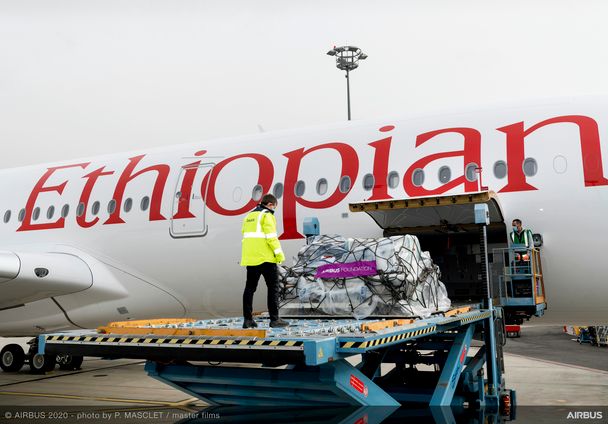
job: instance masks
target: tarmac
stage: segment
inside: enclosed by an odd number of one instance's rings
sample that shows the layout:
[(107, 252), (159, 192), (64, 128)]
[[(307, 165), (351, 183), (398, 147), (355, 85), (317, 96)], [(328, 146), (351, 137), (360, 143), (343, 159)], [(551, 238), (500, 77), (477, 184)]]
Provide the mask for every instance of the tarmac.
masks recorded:
[[(56, 410), (56, 423), (69, 411), (69, 419), (62, 422), (133, 422), (144, 419), (150, 422), (222, 422), (221, 417), (206, 412), (204, 403), (151, 378), (143, 371), (144, 361), (134, 360), (107, 360), (86, 357), (79, 371), (54, 371), (45, 375), (30, 375), (27, 365), (18, 373), (0, 373), (0, 422), (16, 422), (14, 414), (21, 408), (25, 411), (40, 411), (46, 420)], [(528, 325), (522, 327), (522, 338), (509, 338), (505, 350), (506, 386), (517, 391), (517, 408), (532, 415), (540, 413), (544, 417), (549, 410), (565, 420), (570, 411), (603, 411), (603, 419), (595, 422), (608, 422), (608, 348), (579, 344), (557, 326)], [(11, 339), (0, 339), (0, 348)], [(125, 411), (140, 415), (125, 416)]]

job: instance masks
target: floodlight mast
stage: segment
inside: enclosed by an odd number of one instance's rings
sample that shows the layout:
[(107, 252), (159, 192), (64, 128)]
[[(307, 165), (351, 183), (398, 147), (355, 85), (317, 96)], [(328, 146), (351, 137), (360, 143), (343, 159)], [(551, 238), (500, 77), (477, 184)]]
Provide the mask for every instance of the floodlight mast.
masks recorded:
[(342, 46), (338, 47), (334, 46), (332, 50), (328, 51), (326, 55), (335, 56), (336, 58), (336, 66), (337, 68), (346, 72), (347, 90), (347, 100), (348, 120), (351, 120), (350, 95), (349, 73), (358, 67), (360, 60), (364, 60), (368, 57), (360, 48), (353, 46)]

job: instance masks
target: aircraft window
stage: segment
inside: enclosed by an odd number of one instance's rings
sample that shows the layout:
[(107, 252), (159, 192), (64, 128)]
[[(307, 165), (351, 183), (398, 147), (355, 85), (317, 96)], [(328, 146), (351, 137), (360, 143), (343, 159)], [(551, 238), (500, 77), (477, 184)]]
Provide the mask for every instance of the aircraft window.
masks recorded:
[(70, 205), (66, 204), (62, 207), (61, 213), (61, 217), (63, 218), (66, 218), (69, 212), (69, 206)]
[(132, 202), (133, 204), (132, 198), (127, 198), (124, 203), (123, 208), (125, 212), (129, 212), (132, 208)]
[(20, 210), (18, 216), (18, 220), (19, 222), (23, 222), (25, 215), (25, 210), (24, 208)]
[(538, 166), (536, 160), (532, 158), (526, 158), (523, 163), (523, 171), (526, 176), (532, 176), (536, 175), (538, 168)]
[(40, 207), (36, 207), (33, 212), (33, 214), (32, 216), (34, 221), (38, 220), (38, 219), (40, 215)]
[(567, 160), (564, 156), (560, 155), (556, 155), (553, 161), (553, 166), (556, 173), (561, 174), (565, 173), (567, 169)]
[(55, 207), (51, 205), (48, 209), (47, 212), (47, 219), (52, 219), (54, 215), (55, 209)]
[(95, 201), (92, 206), (92, 213), (93, 215), (97, 215), (99, 213), (100, 207), (100, 203), (99, 201)]
[(83, 202), (80, 202), (78, 205), (76, 213), (78, 217), (79, 217), (83, 215), (85, 210), (85, 206)]
[(477, 176), (476, 170), (479, 166), (475, 163), (470, 163), (466, 166), (465, 171), (465, 177), (468, 181), (472, 182), (476, 181), (478, 177)]
[(283, 184), (279, 182), (280, 183), (276, 183), (273, 190), (273, 195), (278, 199), (280, 199), (283, 195), (284, 188)]
[(115, 199), (111, 199), (108, 204), (108, 205), (107, 209), (109, 214), (113, 214), (115, 212), (116, 208), (116, 201)]
[(262, 186), (258, 184), (259, 185), (254, 186), (252, 193), (252, 199), (257, 201), (261, 200), (261, 199), (263, 195), (263, 190)]
[(369, 191), (373, 189), (375, 181), (373, 174), (369, 173), (365, 175), (363, 179), (363, 186), (364, 190)]
[(11, 210), (7, 210), (4, 215), (4, 223), (8, 223), (10, 221), (11, 215)]
[(440, 168), (438, 173), (439, 181), (444, 184), (450, 181), (451, 177), (451, 171), (449, 167), (445, 166), (444, 166)]
[(150, 200), (148, 196), (146, 196), (142, 198), (140, 205), (142, 211), (146, 211), (148, 209), (150, 202)]
[(424, 170), (420, 168), (419, 168), (415, 170), (414, 171), (412, 175), (412, 182), (414, 186), (418, 186), (419, 187), (423, 185), (425, 177)]
[(301, 180), (297, 182), (295, 186), (295, 195), (298, 197), (304, 196), (303, 195), (305, 191), (305, 185), (304, 181)]
[(502, 161), (499, 161), (495, 162), (493, 169), (495, 177), (499, 179), (505, 178), (507, 174), (507, 166), (506, 162)]
[(399, 184), (399, 176), (398, 172), (394, 171), (391, 171), (388, 175), (387, 180), (389, 181), (387, 181), (389, 188), (393, 189), (397, 187)]
[(339, 188), (341, 193), (347, 193), (351, 188), (351, 180), (349, 176), (342, 176), (342, 178), (340, 180)]
[(241, 200), (242, 196), (242, 188), (237, 186), (237, 187), (234, 188), (232, 196), (235, 203)]
[(316, 190), (319, 195), (325, 195), (327, 191), (328, 187), (328, 183), (326, 179), (324, 178), (320, 178), (322, 179), (319, 179), (316, 185)]

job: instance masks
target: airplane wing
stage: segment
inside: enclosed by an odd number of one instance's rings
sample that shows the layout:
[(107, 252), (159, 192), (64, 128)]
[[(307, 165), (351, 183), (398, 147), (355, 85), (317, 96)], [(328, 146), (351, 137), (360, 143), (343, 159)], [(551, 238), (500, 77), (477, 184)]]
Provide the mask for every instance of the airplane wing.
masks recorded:
[(30, 302), (47, 298), (79, 292), (93, 286), (93, 274), (87, 263), (74, 254), (55, 252), (21, 252), (4, 250), (0, 252), (0, 310), (20, 306)]

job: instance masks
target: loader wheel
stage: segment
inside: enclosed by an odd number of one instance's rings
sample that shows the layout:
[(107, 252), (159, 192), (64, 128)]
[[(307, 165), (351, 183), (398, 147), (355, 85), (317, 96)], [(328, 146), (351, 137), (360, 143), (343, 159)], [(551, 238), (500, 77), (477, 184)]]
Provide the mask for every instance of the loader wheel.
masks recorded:
[(24, 351), (20, 345), (14, 344), (9, 344), (2, 349), (0, 353), (0, 366), (4, 372), (16, 372), (20, 370), (23, 366), (25, 361), (25, 355)]
[(36, 374), (43, 374), (50, 371), (54, 370), (56, 364), (56, 360), (55, 355), (40, 354), (38, 353), (31, 357), (30, 362), (30, 369), (31, 373)]

